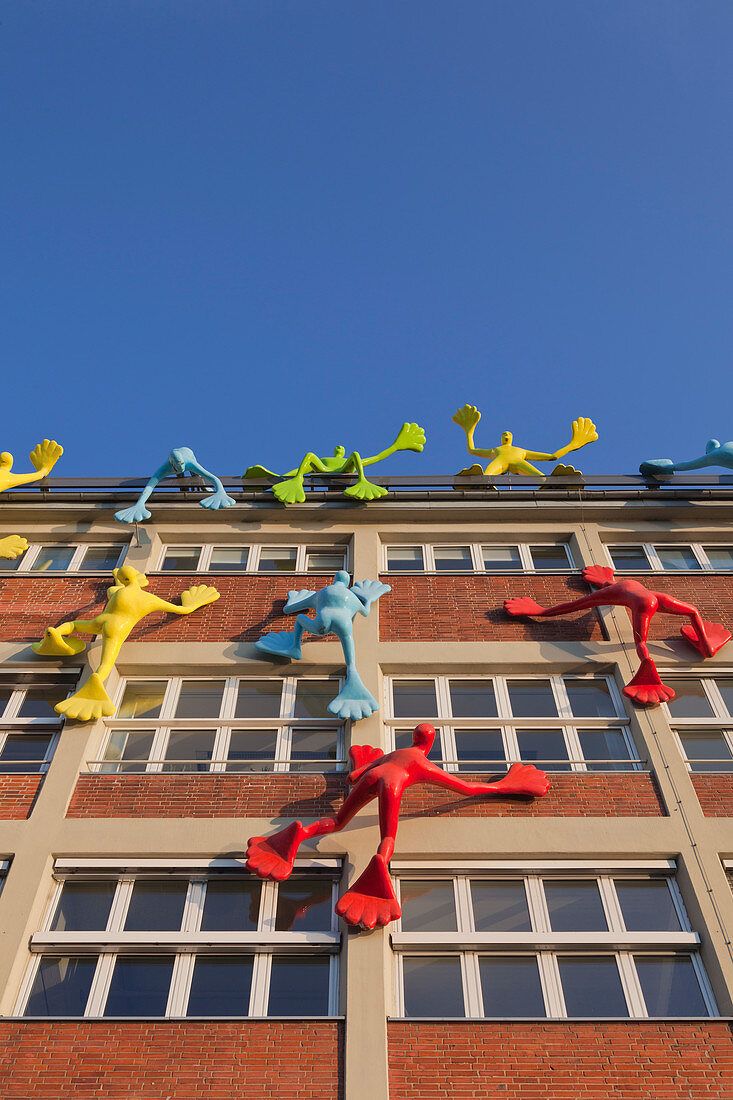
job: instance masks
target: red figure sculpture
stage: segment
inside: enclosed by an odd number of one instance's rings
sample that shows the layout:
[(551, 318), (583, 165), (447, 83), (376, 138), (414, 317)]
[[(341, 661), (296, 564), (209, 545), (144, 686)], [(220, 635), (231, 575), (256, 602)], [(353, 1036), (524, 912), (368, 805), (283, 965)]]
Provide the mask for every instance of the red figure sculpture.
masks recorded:
[(381, 841), (377, 853), (357, 881), (337, 902), (336, 910), (347, 923), (369, 929), (387, 924), (402, 914), (389, 877), (388, 864), (394, 850), (402, 795), (407, 788), (419, 783), (427, 783), (471, 796), (483, 794), (544, 796), (550, 786), (546, 774), (529, 764), (514, 763), (504, 778), (492, 783), (469, 782), (443, 770), (427, 759), (435, 737), (435, 728), (426, 722), (414, 728), (412, 746), (386, 754), (370, 746), (351, 746), (349, 753), (354, 769), (347, 779), (354, 786), (335, 816), (323, 818), (306, 827), (298, 820), (268, 838), (254, 837), (248, 841), (247, 868), (261, 877), (282, 881), (290, 876), (299, 846), (306, 840), (342, 830), (361, 808), (374, 799), (378, 800)]
[(589, 566), (582, 571), (584, 579), (601, 590), (579, 599), (545, 609), (530, 598), (512, 598), (505, 601), (504, 608), (512, 616), (552, 617), (600, 606), (625, 606), (631, 618), (636, 649), (641, 661), (639, 669), (629, 684), (624, 687), (623, 693), (641, 704), (653, 705), (675, 698), (675, 692), (661, 681), (658, 671), (649, 653), (647, 642), (651, 619), (657, 611), (689, 617), (691, 625), (681, 626), (681, 634), (705, 657), (711, 657), (733, 636), (722, 625), (703, 621), (697, 608), (682, 602), (664, 593), (651, 591), (637, 581), (629, 578), (614, 582), (614, 571), (609, 567)]

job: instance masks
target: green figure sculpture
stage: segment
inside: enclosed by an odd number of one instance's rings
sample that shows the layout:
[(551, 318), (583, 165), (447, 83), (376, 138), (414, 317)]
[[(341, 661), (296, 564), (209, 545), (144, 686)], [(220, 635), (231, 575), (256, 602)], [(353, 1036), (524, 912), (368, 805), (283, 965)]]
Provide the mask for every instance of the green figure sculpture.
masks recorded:
[[(377, 463), (397, 452), (405, 450), (421, 452), (426, 442), (425, 431), (415, 423), (404, 422), (394, 443), (387, 449), (374, 456), (363, 459), (355, 450), (346, 457), (346, 448), (340, 445), (336, 447), (333, 456), (320, 457), (310, 452), (305, 455), (298, 468), (284, 475), (287, 480), (278, 481), (272, 488), (275, 497), (284, 504), (301, 503), (305, 501), (303, 483), (304, 475), (313, 472), (329, 474), (357, 473), (357, 482), (343, 490), (345, 495), (360, 500), (371, 500), (386, 495), (386, 489), (368, 481), (364, 475), (364, 467)], [(243, 475), (243, 479), (277, 478), (281, 476), (260, 465), (248, 467)]]

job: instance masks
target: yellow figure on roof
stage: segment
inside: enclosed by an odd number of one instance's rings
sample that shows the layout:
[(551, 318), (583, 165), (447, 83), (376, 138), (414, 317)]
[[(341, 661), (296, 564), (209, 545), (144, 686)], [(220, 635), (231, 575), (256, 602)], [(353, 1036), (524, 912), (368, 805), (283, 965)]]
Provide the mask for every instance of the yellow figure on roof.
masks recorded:
[(100, 664), (96, 672), (91, 672), (86, 681), (74, 695), (55, 706), (56, 712), (71, 719), (84, 721), (114, 714), (115, 708), (104, 687), (104, 682), (112, 670), (123, 643), (137, 624), (152, 612), (163, 611), (178, 615), (187, 615), (219, 599), (219, 591), (204, 584), (194, 586), (182, 592), (179, 606), (143, 590), (149, 583), (147, 577), (128, 564), (112, 571), (116, 584), (107, 590), (108, 599), (104, 611), (92, 620), (75, 620), (47, 629), (43, 639), (31, 647), (38, 655), (59, 657), (78, 654), (85, 649), (86, 643), (80, 639), (68, 636), (76, 631), (102, 636), (102, 648)]
[[(451, 417), (465, 432), (469, 454), (492, 459), (485, 471), (479, 463), (460, 471), (460, 475), (487, 476), (497, 476), (509, 473), (545, 477), (543, 473), (531, 464), (529, 460), (542, 461), (556, 461), (572, 451), (576, 450), (598, 439), (596, 427), (589, 418), (579, 418), (572, 423), (571, 443), (551, 454), (524, 449), (513, 444), (513, 434), (508, 431), (502, 433), (500, 446), (488, 449), (479, 449), (474, 446), (474, 431), (481, 418), (481, 414), (477, 407), (466, 404)], [(570, 475), (579, 473), (574, 467), (560, 464), (552, 471), (553, 475)]]
[[(39, 480), (48, 474), (63, 453), (63, 449), (57, 442), (44, 439), (42, 443), (38, 444), (29, 455), (30, 459), (35, 468), (35, 472), (24, 474), (12, 474), (13, 456), (10, 452), (0, 452), (0, 492), (21, 485)], [(0, 559), (14, 559), (22, 555), (28, 548), (28, 544), (24, 537), (11, 535), (0, 539)]]

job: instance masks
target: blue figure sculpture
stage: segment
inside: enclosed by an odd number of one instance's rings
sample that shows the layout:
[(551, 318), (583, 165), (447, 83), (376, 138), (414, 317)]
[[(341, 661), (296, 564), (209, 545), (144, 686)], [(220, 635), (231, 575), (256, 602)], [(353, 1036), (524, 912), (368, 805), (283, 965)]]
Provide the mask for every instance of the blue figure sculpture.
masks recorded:
[(193, 451), (187, 447), (179, 447), (172, 450), (167, 460), (152, 476), (146, 485), (134, 506), (115, 512), (115, 519), (124, 523), (136, 523), (150, 518), (151, 514), (145, 505), (153, 491), (161, 480), (167, 477), (183, 477), (186, 472), (210, 480), (213, 488), (207, 487), (207, 491), (214, 494), (200, 501), (202, 508), (217, 509), (231, 507), (237, 502), (226, 493), (220, 479), (200, 465)]
[(639, 468), (642, 475), (647, 476), (662, 477), (677, 472), (683, 472), (716, 466), (722, 467), (733, 470), (733, 440), (722, 444), (717, 439), (711, 439), (706, 443), (705, 454), (696, 459), (685, 462), (676, 463), (670, 459), (653, 459), (642, 463)]
[(346, 681), (337, 697), (329, 703), (328, 710), (339, 718), (357, 720), (367, 717), (378, 709), (378, 703), (361, 681), (355, 663), (355, 650), (353, 638), (353, 618), (358, 613), (367, 617), (374, 602), (392, 589), (380, 581), (366, 580), (357, 582), (349, 589), (350, 578), (348, 572), (339, 570), (332, 584), (317, 592), (309, 590), (291, 590), (283, 611), (288, 614), (314, 609), (316, 613), (314, 618), (299, 613), (292, 632), (273, 632), (265, 635), (255, 643), (256, 648), (265, 653), (297, 660), (302, 658), (301, 641), (304, 631), (319, 636), (335, 633), (341, 642), (347, 669)]

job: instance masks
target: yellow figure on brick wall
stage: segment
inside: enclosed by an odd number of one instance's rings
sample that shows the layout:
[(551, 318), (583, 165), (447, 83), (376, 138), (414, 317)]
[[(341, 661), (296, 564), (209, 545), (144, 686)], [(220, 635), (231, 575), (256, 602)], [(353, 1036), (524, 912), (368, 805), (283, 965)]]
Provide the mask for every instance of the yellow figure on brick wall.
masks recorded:
[(107, 590), (108, 599), (104, 611), (92, 620), (74, 620), (47, 629), (42, 640), (31, 647), (38, 655), (55, 657), (75, 655), (82, 652), (87, 645), (83, 640), (69, 636), (77, 631), (102, 636), (101, 660), (97, 672), (92, 672), (78, 691), (71, 697), (58, 703), (55, 707), (56, 712), (70, 719), (85, 721), (115, 714), (115, 708), (104, 687), (104, 682), (112, 670), (123, 643), (137, 624), (152, 612), (163, 611), (178, 615), (187, 615), (219, 599), (219, 593), (215, 588), (205, 585), (195, 585), (182, 593), (179, 606), (143, 590), (149, 583), (147, 577), (128, 564), (112, 571), (116, 584)]
[[(0, 452), (0, 492), (39, 480), (48, 474), (63, 453), (63, 448), (56, 441), (45, 439), (38, 444), (29, 455), (30, 459), (36, 471), (25, 474), (16, 474), (12, 472), (13, 456), (10, 452)], [(13, 559), (22, 555), (28, 548), (28, 544), (24, 537), (11, 535), (0, 539), (0, 558)]]

